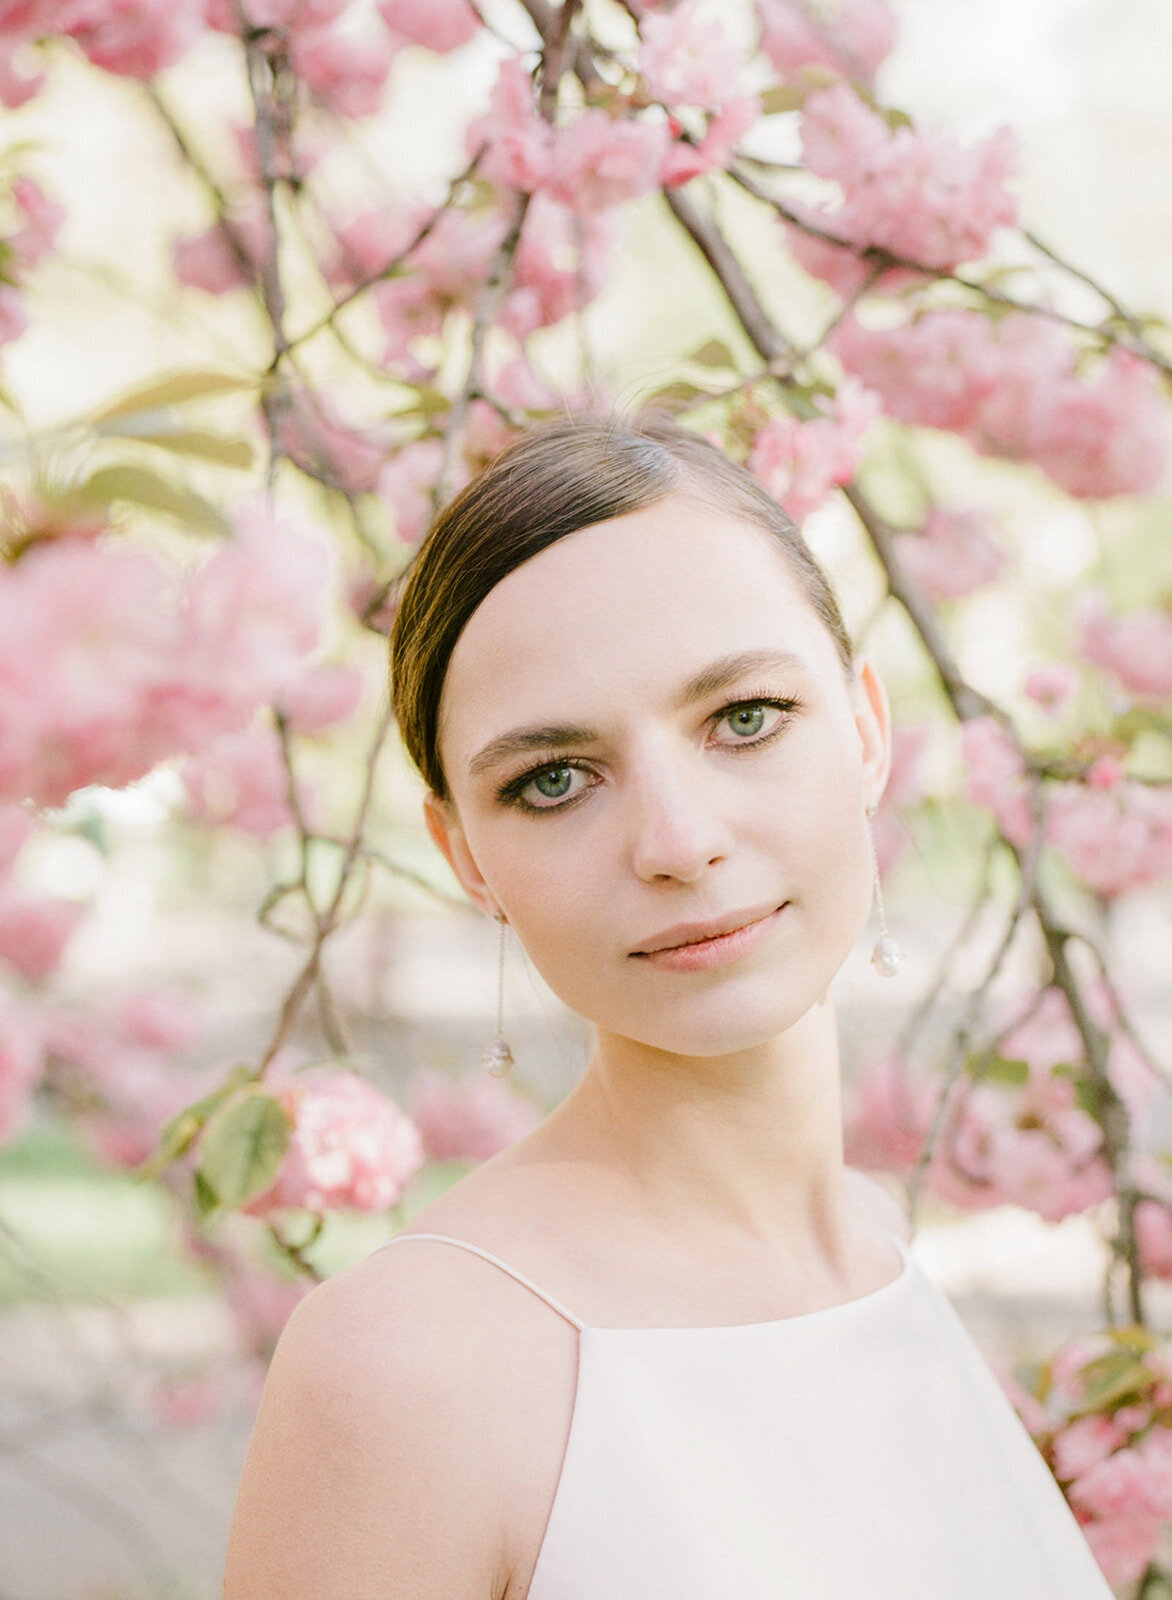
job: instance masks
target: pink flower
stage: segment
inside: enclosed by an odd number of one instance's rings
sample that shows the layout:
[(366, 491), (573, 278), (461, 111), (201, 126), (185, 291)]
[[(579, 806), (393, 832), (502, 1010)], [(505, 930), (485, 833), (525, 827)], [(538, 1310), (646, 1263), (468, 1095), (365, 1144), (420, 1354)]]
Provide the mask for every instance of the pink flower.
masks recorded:
[(1079, 685), (1080, 677), (1076, 669), (1065, 664), (1049, 664), (1030, 671), (1023, 686), (1024, 693), (1039, 704), (1049, 713), (1053, 714), (1070, 698)]
[(1108, 1581), (1114, 1587), (1134, 1582), (1141, 1577), (1161, 1547), (1163, 1530), (1160, 1520), (1149, 1515), (1124, 1513), (1105, 1520), (1092, 1520), (1084, 1522), (1082, 1531), (1095, 1558)]
[[(320, 28), (337, 19), (349, 4), (351, 0), (245, 0), (245, 14), (251, 26), (259, 29)], [(214, 28), (235, 34), (240, 32), (238, 0), (206, 0), (208, 25)]]
[(294, 732), (311, 735), (319, 733), (352, 715), (361, 700), (364, 684), (361, 672), (356, 668), (343, 665), (315, 665), (306, 668), (280, 691), (276, 702)]
[(291, 1141), (277, 1179), (270, 1189), (240, 1208), (249, 1214), (263, 1216), (275, 1208), (297, 1207), (320, 1213), (336, 1209), (385, 1210), (397, 1202), (406, 1184), (426, 1159), (420, 1135), (413, 1121), (371, 1083), (351, 1072), (313, 1067), (295, 1075), (279, 1095), (293, 1124)]
[(1016, 171), (1016, 144), (1009, 130), (1003, 128), (974, 150), (968, 151), (944, 135), (903, 126), (893, 129), (843, 82), (806, 99), (802, 124), (802, 147), (808, 169), (839, 184), (843, 198), (839, 208), (807, 208), (833, 235), (860, 249), (875, 247), (929, 268), (948, 270), (985, 255), (996, 227), (1017, 223), (1017, 202), (1004, 190), (1004, 182)]
[(797, 522), (822, 503), (834, 486), (851, 481), (861, 462), (865, 435), (879, 411), (878, 398), (849, 378), (842, 382), (831, 406), (821, 403), (828, 416), (804, 422), (789, 416), (770, 423), (757, 434), (748, 463), (750, 469)]
[(55, 248), (59, 228), (65, 217), (64, 208), (48, 198), (36, 183), (28, 176), (18, 176), (12, 183), (12, 195), (25, 218), (23, 224), (9, 236), (6, 242), (13, 255), (15, 265), (22, 270), (27, 270), (39, 262)]
[(1154, 608), (1135, 610), (1116, 617), (1111, 616), (1102, 592), (1093, 591), (1080, 597), (1077, 617), (1079, 628), (1076, 647), (1081, 655), (1111, 673), (1129, 693), (1142, 699), (1153, 698), (1161, 700), (1172, 694), (1172, 613)]
[(487, 148), (477, 170), (490, 181), (531, 193), (545, 186), (551, 176), (553, 129), (538, 113), (532, 79), (519, 58), (513, 55), (503, 61), (492, 93), (488, 112), (470, 122), (466, 131), (466, 147), (470, 156), (486, 143)]
[(939, 1097), (939, 1082), (914, 1074), (898, 1057), (891, 1053), (863, 1063), (852, 1073), (846, 1097), (845, 1138), (846, 1161), (851, 1165), (890, 1171), (904, 1177), (911, 1174), (933, 1120)]
[(718, 108), (734, 97), (744, 58), (719, 19), (710, 19), (700, 14), (694, 0), (686, 0), (666, 14), (649, 16), (642, 20), (639, 66), (652, 97), (669, 105), (682, 104), (704, 108)]
[(918, 534), (900, 534), (896, 541), (900, 562), (932, 598), (942, 600), (960, 598), (996, 580), (1006, 569), (1009, 557), (991, 537), (993, 523), (988, 514), (980, 511), (951, 511), (933, 507)]
[(287, 407), (282, 410), (279, 429), (280, 444), (295, 464), (308, 474), (329, 486), (351, 495), (372, 492), (377, 484), (380, 468), (387, 456), (388, 442), (385, 432), (360, 429), (343, 424), (335, 415), (322, 397), (297, 389), (291, 394)]
[(1113, 898), (1172, 872), (1172, 793), (1165, 789), (1127, 780), (1108, 787), (1075, 783), (1061, 784), (1052, 789), (1047, 816), (1046, 837), (1089, 888), (1104, 898)]
[(658, 188), (659, 176), (672, 138), (666, 124), (615, 118), (599, 108), (590, 108), (557, 131), (552, 151), (548, 190), (553, 197), (574, 210), (586, 214), (636, 198)]
[(0, 103), (8, 110), (17, 109), (36, 95), (44, 85), (46, 74), (42, 72), (29, 73), (21, 69), (33, 59), (26, 47), (27, 39), (0, 38)]
[(1034, 826), (1024, 762), (1019, 750), (994, 717), (983, 715), (963, 723), (960, 732), (961, 751), (966, 770), (964, 794), (971, 803), (990, 809), (1007, 839), (1023, 848), (1034, 835)]
[(0, 884), (0, 959), (29, 982), (42, 982), (53, 974), (60, 965), (65, 949), (84, 913), (84, 908), (74, 902), (37, 896), (20, 889), (9, 881)]
[(61, 17), (49, 32), (65, 32), (75, 39), (93, 64), (115, 74), (148, 79), (178, 60), (196, 39), (205, 25), (204, 0), (66, 0)]
[(853, 315), (844, 318), (828, 342), (843, 364), (882, 396), (885, 409), (903, 422), (953, 430), (984, 454), (1032, 461), (1070, 494), (1090, 498), (1150, 492), (1165, 476), (1170, 440), (1167, 411), (1154, 373), (1124, 351), (1113, 351), (1089, 381), (1079, 370), (1080, 348), (1070, 332), (1043, 318), (1012, 312), (995, 325), (979, 311), (928, 310), (910, 323), (881, 331), (864, 329)]
[(6, 872), (13, 864), (22, 848), (36, 829), (32, 814), (22, 806), (11, 804), (0, 805), (0, 872)]
[(419, 539), (430, 520), (434, 509), (430, 492), (437, 478), (443, 458), (443, 445), (439, 439), (423, 439), (406, 444), (392, 455), (380, 473), (378, 491), (394, 513), (396, 537), (406, 542), (413, 543)]
[(333, 28), (314, 31), (298, 30), (293, 36), (290, 55), (293, 67), (318, 102), (330, 111), (347, 118), (360, 118), (374, 115), (380, 108), (383, 90), (395, 55), (394, 44), (383, 34), (354, 34)]
[(543, 192), (534, 196), (528, 210), (514, 262), (512, 285), (501, 310), (500, 324), (517, 339), (523, 339), (538, 328), (555, 324), (581, 308), (598, 293), (605, 282), (615, 235), (614, 213), (606, 211), (578, 215)]
[(0, 1146), (16, 1137), (24, 1130), (29, 1119), (33, 1095), (44, 1071), (44, 1052), (40, 1031), (29, 1016), (17, 1009), (16, 1005), (0, 994)]
[[(271, 728), (255, 727), (221, 737), (199, 755), (184, 762), (178, 771), (189, 797), (185, 814), (189, 821), (216, 828), (229, 827), (258, 838), (267, 838), (295, 821), (288, 800), (286, 772), (277, 735)], [(298, 789), (304, 813), (310, 796)]]
[(483, 1161), (511, 1145), (540, 1121), (540, 1110), (505, 1083), (486, 1074), (472, 1073), (456, 1082), (441, 1074), (424, 1070), (417, 1073), (412, 1085), (411, 1113), (429, 1157), (442, 1160)]
[(219, 220), (200, 233), (178, 237), (172, 244), (172, 267), (180, 283), (217, 295), (252, 285), (272, 246), (268, 218), (259, 199), (254, 197), (246, 208), (229, 215), (230, 232)]
[(437, 53), (448, 53), (471, 41), (481, 28), (480, 19), (465, 0), (378, 0), (378, 9), (391, 33), (405, 41), (421, 45)]
[(0, 285), (0, 344), (8, 343), (19, 337), (28, 328), (28, 315), (23, 295), (16, 289), (7, 285)]
[(709, 119), (705, 133), (698, 145), (679, 138), (667, 150), (659, 177), (660, 184), (667, 187), (678, 186), (715, 169), (727, 166), (740, 140), (761, 114), (761, 99), (756, 96), (745, 96), (731, 100)]
[(1157, 1198), (1140, 1200), (1135, 1209), (1135, 1228), (1141, 1266), (1144, 1273), (1166, 1280), (1172, 1280), (1172, 1174), (1167, 1165), (1154, 1156), (1141, 1152), (1132, 1156), (1132, 1172), (1137, 1185)]
[(843, 0), (829, 18), (802, 0), (756, 0), (762, 28), (761, 46), (782, 79), (794, 79), (808, 66), (828, 67), (848, 78), (870, 81), (894, 45), (899, 24), (887, 0)]

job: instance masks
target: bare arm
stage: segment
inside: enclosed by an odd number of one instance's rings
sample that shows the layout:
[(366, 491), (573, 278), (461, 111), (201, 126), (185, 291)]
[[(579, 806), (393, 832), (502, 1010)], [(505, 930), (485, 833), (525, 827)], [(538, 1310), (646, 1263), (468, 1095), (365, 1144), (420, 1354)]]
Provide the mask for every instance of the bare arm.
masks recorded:
[(492, 1489), (492, 1462), (485, 1460), (483, 1423), (467, 1358), (468, 1341), (438, 1323), (434, 1307), (421, 1306), (408, 1271), (393, 1293), (346, 1273), (319, 1286), (297, 1306), (276, 1347), (242, 1474), (229, 1537), (223, 1600), (467, 1600), (490, 1600), (501, 1594), (499, 1507)]

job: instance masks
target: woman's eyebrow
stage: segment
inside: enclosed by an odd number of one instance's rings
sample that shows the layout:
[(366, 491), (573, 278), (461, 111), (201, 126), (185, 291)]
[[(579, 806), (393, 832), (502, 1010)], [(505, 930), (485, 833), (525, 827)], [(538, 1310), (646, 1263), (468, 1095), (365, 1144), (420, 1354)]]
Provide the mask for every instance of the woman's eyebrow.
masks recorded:
[[(805, 668), (807, 664), (804, 658), (794, 652), (769, 648), (756, 648), (722, 657), (705, 666), (682, 686), (675, 701), (675, 708), (679, 709), (728, 687), (750, 673), (781, 667)], [(596, 742), (601, 737), (597, 730), (573, 724), (546, 724), (512, 729), (490, 740), (468, 761), (469, 776), (477, 776), (509, 757), (534, 750)]]

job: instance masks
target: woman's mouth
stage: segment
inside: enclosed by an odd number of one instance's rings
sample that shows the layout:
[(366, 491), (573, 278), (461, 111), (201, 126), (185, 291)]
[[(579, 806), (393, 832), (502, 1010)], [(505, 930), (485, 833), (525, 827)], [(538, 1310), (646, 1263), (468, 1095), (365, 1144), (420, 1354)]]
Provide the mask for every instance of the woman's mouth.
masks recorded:
[(681, 943), (647, 952), (632, 952), (635, 958), (660, 968), (678, 971), (707, 970), (733, 962), (758, 946), (772, 931), (789, 902), (788, 901), (727, 932), (706, 938), (690, 939), (681, 934)]

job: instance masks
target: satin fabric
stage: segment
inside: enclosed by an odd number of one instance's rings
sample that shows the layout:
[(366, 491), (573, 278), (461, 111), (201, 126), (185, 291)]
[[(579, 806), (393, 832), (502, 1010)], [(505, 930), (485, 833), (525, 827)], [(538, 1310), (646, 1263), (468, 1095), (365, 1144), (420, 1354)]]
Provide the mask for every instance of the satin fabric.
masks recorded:
[(695, 1328), (589, 1327), (525, 1276), (467, 1241), (420, 1233), (396, 1238), (440, 1239), (482, 1255), (531, 1289), (580, 1330), (576, 1395), (560, 1476), (527, 1600), (1114, 1600), (1076, 1519), (1033, 1442), (956, 1311), (898, 1236), (903, 1272), (876, 1291), (833, 1307), (765, 1323)]

